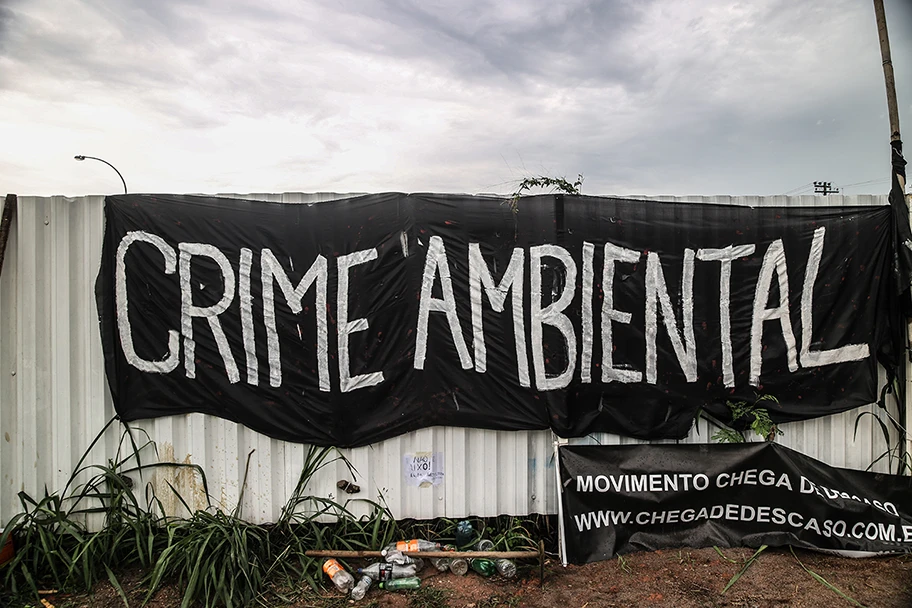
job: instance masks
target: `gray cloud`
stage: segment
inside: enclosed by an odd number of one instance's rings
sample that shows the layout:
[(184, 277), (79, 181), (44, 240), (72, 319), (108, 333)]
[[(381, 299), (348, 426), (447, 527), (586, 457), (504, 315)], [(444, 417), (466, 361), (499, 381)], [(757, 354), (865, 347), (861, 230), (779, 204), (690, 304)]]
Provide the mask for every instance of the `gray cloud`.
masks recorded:
[(14, 10), (10, 7), (10, 0), (0, 0), (0, 51), (6, 47), (11, 32), (11, 28), (15, 17)]
[[(133, 154), (130, 137), (149, 147), (180, 146), (175, 155), (210, 154), (214, 164), (205, 175), (223, 190), (265, 190), (296, 183), (352, 190), (486, 190), (527, 173), (585, 174), (587, 192), (780, 192), (813, 179), (852, 182), (880, 177), (886, 162), (883, 84), (872, 9), (851, 0), (819, 2), (764, 1), (742, 4), (709, 0), (691, 5), (670, 0), (443, 2), (349, 0), (301, 3), (195, 0), (124, 0), (0, 1), (0, 94), (17, 103), (8, 128), (116, 147), (120, 154)], [(887, 0), (902, 113), (912, 109), (908, 57), (912, 57), (912, 11), (903, 0)], [(174, 184), (192, 183), (195, 175), (171, 166)]]
[[(414, 62), (422, 68), (439, 70), (465, 81), (483, 83), (490, 86), (519, 87), (529, 84), (543, 84), (551, 86), (570, 86), (596, 82), (609, 83), (624, 82), (628, 87), (649, 80), (650, 64), (628, 53), (631, 33), (651, 2), (581, 2), (561, 4), (550, 2), (436, 4), (406, 0), (388, 0), (384, 2), (344, 2), (344, 12), (330, 15), (327, 36), (336, 43), (368, 53), (384, 55)], [(358, 27), (345, 27), (353, 21)]]

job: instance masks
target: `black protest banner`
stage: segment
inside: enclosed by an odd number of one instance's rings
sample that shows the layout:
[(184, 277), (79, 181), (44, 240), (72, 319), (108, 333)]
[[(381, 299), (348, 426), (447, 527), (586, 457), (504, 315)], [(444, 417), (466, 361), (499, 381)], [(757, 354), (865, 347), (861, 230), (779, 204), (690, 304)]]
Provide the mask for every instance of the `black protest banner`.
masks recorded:
[(193, 412), (222, 416), (279, 439), (339, 446), (363, 445), (433, 424), (507, 430), (552, 429), (563, 437), (606, 431), (644, 438), (678, 438), (686, 435), (699, 406), (725, 416), (725, 400), (751, 399), (759, 392), (777, 396), (779, 403), (768, 408), (775, 421), (799, 420), (843, 411), (877, 399), (877, 361), (893, 362), (898, 323), (890, 273), (894, 241), (891, 208), (756, 208), (589, 197), (535, 196), (514, 201), (488, 197), (387, 193), (317, 204), (283, 204), (199, 196), (127, 195), (107, 197), (105, 240), (96, 290), (107, 373), (117, 412), (126, 420)]
[(596, 446), (560, 446), (559, 453), (564, 535), (567, 561), (574, 563), (597, 561), (633, 551), (683, 547), (794, 546), (814, 549), (874, 552), (912, 552), (912, 478), (835, 468), (774, 443)]

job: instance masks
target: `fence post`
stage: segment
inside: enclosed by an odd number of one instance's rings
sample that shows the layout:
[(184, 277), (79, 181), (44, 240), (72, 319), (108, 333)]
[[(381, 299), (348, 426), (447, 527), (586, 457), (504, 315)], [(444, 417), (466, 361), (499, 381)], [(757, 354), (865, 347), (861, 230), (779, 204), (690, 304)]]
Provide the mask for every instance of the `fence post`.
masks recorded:
[(2, 213), (2, 217), (0, 217), (0, 276), (2, 276), (3, 261), (5, 257), (5, 252), (11, 228), (12, 219), (17, 207), (17, 194), (7, 194)]

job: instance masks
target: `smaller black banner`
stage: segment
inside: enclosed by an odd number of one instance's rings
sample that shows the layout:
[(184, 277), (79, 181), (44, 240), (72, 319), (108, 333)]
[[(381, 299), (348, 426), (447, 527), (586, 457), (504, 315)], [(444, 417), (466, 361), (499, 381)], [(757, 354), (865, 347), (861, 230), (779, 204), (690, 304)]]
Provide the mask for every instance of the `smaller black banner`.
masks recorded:
[(562, 446), (559, 451), (566, 560), (574, 564), (608, 559), (618, 553), (679, 547), (795, 546), (812, 549), (876, 552), (912, 552), (912, 478), (835, 468), (774, 443), (736, 444), (600, 446)]

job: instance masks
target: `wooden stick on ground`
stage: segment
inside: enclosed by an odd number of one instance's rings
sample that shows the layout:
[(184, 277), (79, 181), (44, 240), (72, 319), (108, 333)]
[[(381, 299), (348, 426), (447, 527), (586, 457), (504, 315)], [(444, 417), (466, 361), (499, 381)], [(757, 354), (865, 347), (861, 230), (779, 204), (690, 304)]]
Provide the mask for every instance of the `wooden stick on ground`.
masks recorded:
[[(426, 558), (451, 558), (455, 557), (468, 558), (477, 558), (536, 559), (540, 557), (540, 551), (528, 550), (530, 551), (435, 551), (401, 552), (405, 555)], [(305, 556), (310, 557), (368, 558), (382, 558), (382, 551), (356, 550), (305, 550)]]

